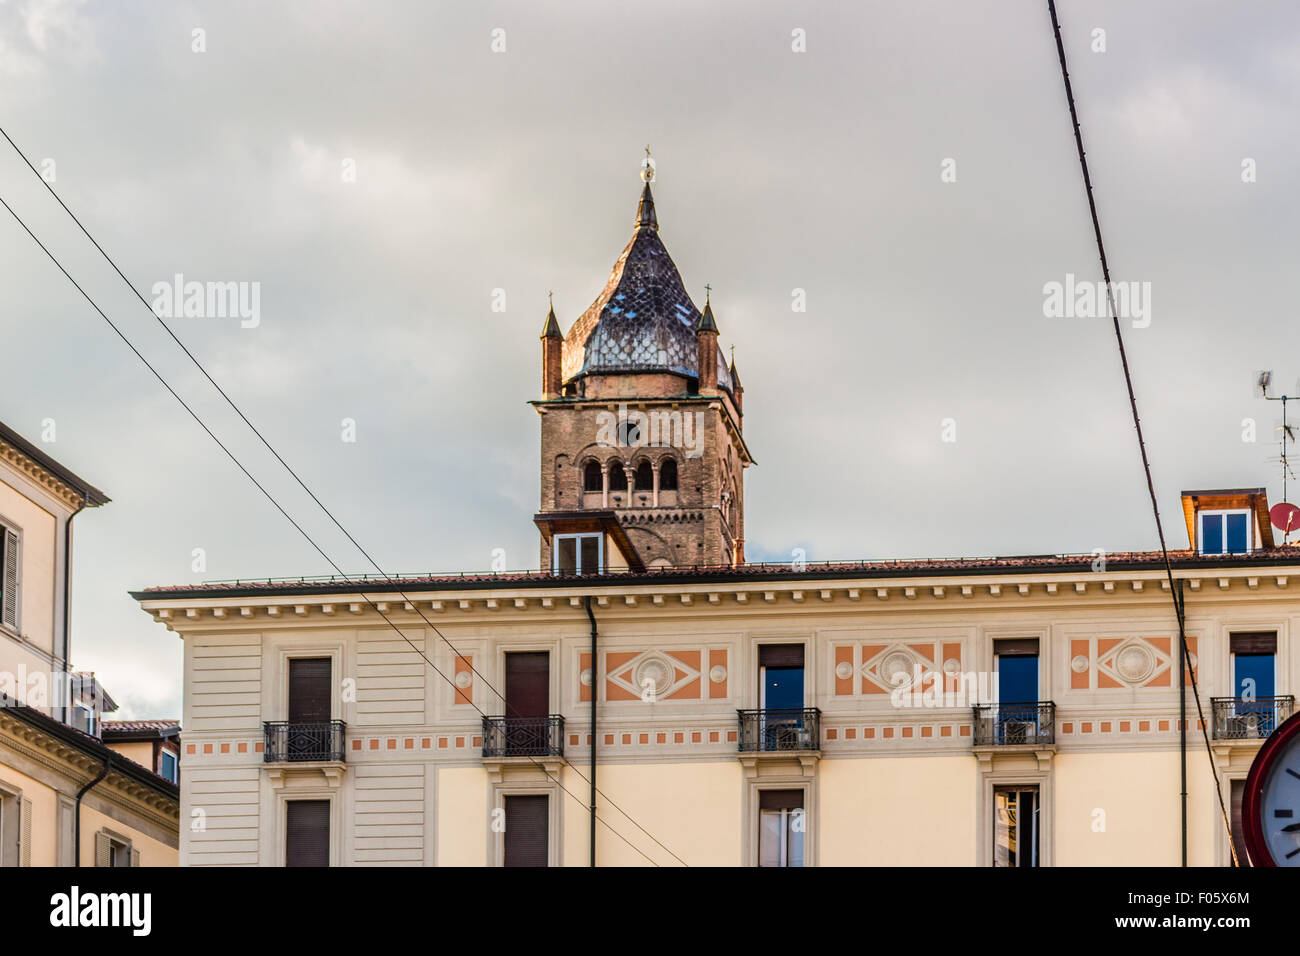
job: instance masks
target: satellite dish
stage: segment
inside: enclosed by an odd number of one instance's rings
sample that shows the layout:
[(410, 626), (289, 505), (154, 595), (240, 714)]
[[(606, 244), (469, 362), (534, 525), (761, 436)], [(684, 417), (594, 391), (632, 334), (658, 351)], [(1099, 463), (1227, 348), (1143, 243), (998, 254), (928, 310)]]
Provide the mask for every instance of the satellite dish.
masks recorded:
[(1271, 523), (1285, 534), (1295, 531), (1300, 530), (1300, 509), (1297, 505), (1285, 502), (1281, 502), (1274, 505), (1269, 512)]

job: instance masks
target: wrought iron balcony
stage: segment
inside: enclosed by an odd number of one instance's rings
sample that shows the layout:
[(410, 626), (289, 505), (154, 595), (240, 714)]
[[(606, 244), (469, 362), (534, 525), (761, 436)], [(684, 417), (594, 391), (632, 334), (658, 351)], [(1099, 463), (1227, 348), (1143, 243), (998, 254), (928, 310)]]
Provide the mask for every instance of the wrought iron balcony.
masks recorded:
[(563, 755), (564, 718), (560, 715), (550, 715), (542, 717), (483, 717), (483, 757), (546, 757)]
[(1267, 737), (1292, 714), (1294, 707), (1294, 696), (1282, 696), (1251, 698), (1217, 697), (1211, 699), (1212, 737), (1217, 740), (1252, 739), (1262, 739)]
[(739, 727), (738, 748), (740, 752), (787, 752), (816, 751), (820, 749), (820, 710), (816, 708), (795, 708), (791, 709), (772, 709), (738, 710)]
[(986, 704), (974, 706), (974, 746), (1054, 745), (1055, 705), (1051, 700), (1038, 702)]
[(345, 722), (340, 720), (319, 722), (264, 722), (264, 763), (301, 762), (345, 762)]

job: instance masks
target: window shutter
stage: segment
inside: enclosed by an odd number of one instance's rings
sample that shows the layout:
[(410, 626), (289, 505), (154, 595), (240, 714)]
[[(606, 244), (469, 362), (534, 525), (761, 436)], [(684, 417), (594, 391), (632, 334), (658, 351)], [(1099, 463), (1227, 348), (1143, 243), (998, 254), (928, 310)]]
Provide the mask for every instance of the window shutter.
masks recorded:
[(140, 867), (140, 851), (133, 847), (130, 850), (130, 867)]
[(32, 800), (22, 797), (20, 805), (19, 867), (31, 867), (32, 833)]
[(506, 653), (506, 685), (505, 690), (507, 717), (540, 718), (549, 715), (549, 652)]
[(1276, 654), (1276, 632), (1252, 632), (1250, 633), (1235, 633), (1230, 635), (1230, 646), (1232, 654)]
[(804, 667), (804, 646), (800, 644), (765, 644), (759, 646), (759, 663), (761, 667)]
[(759, 795), (759, 810), (788, 810), (799, 809), (803, 808), (803, 790), (760, 790)]
[(288, 720), (293, 723), (313, 723), (326, 722), (331, 719), (332, 685), (331, 675), (332, 663), (331, 658), (300, 658), (289, 660), (289, 697)]
[(111, 867), (111, 841), (107, 833), (100, 831), (95, 834), (95, 861), (94, 865), (97, 867)]
[(504, 866), (545, 867), (549, 864), (548, 842), (549, 798), (545, 795), (509, 795), (504, 798), (505, 817)]
[(994, 641), (994, 648), (996, 656), (1038, 656), (1038, 638), (1028, 638), (1026, 639), (999, 639)]
[(292, 867), (329, 867), (330, 849), (330, 804), (328, 800), (292, 800), (286, 804), (286, 865)]
[(19, 539), (17, 533), (7, 528), (4, 531), (3, 573), (3, 593), (2, 620), (3, 624), (17, 629), (17, 616), (19, 573)]

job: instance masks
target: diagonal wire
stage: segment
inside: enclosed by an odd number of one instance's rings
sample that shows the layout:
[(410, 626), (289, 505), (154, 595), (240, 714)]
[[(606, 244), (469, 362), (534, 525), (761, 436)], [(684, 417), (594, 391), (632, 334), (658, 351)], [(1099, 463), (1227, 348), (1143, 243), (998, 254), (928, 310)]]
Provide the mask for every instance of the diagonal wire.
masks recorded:
[(1081, 169), (1104, 280), (1127, 391), (1167, 579), (1176, 612), (1183, 665), (1189, 672), (1201, 730), (1215, 783), (1215, 788), (1234, 866), (1240, 865), (1205, 720), (1195, 671), (1190, 668), (1190, 653), (1186, 640), (1184, 610), (1178, 598), (1158, 505), (1150, 464), (1144, 440), (1118, 313), (1115, 306), (1113, 290), (1076, 107), (1068, 72), (1066, 58), (1054, 0), (1047, 0)]
[[(104, 249), (31, 162), (26, 155), (1, 126), (0, 133), (42, 184), (163, 329), (231, 408), (318, 507), (389, 584), (401, 584), (384, 570), (370, 554), (343, 525), (279, 453), (152, 307)], [(414, 609), (424, 623), (469, 667), (471, 672), (494, 694), (501, 700), (507, 716), (511, 716), (512, 709), (504, 696), (473, 664), (472, 659), (463, 655), (399, 586), (398, 595)], [(662, 849), (684, 866), (688, 865), (597, 787), (597, 793), (611, 806)], [(570, 769), (585, 782), (591, 782), (576, 766), (570, 764)], [(597, 685), (594, 679), (597, 663), (593, 660), (593, 694)], [(339, 574), (346, 580), (353, 580), (339, 569)]]
[[(6, 201), (0, 195), (0, 203), (127, 346), (241, 471), (326, 561), (343, 577), (348, 577), (330, 557), (249, 471), (140, 352), (121, 330), (107, 315)], [(455, 689), (455, 683), (429, 659), (427, 655), (363, 592), (359, 591), (360, 595), (385, 621), (445, 681)], [(586, 809), (590, 809), (540, 762), (530, 755), (524, 755), (563, 791)], [(597, 814), (597, 820), (650, 863), (657, 867), (658, 863), (633, 844)], [(484, 717), (488, 716), (470, 700), (470, 705)]]

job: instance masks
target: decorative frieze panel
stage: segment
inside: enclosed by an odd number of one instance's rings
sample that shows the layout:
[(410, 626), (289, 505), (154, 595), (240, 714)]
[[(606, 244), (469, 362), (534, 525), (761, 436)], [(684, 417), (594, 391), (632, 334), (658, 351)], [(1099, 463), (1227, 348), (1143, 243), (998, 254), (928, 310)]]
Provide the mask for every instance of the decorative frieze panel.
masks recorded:
[[(645, 702), (721, 700), (729, 696), (729, 651), (724, 648), (609, 650), (602, 655), (604, 699), (610, 702), (630, 701)], [(593, 682), (590, 653), (581, 653), (579, 657), (578, 700), (590, 702)]]
[(962, 643), (958, 641), (928, 640), (872, 641), (833, 645), (834, 662), (833, 673), (836, 696), (887, 695), (901, 690), (942, 689), (946, 694), (959, 691), (964, 662)]
[[(1169, 688), (1177, 685), (1177, 660), (1179, 653), (1176, 637), (1116, 637), (1075, 638), (1070, 640), (1069, 677), (1071, 690), (1154, 688)], [(1197, 638), (1190, 635), (1187, 639), (1191, 662), (1190, 677), (1197, 674)]]

